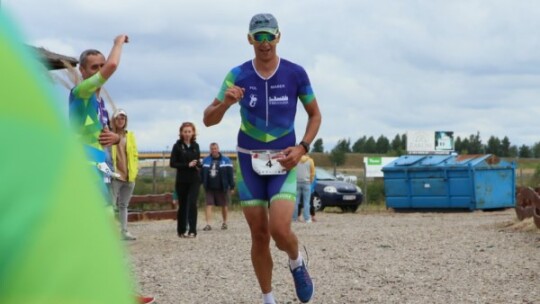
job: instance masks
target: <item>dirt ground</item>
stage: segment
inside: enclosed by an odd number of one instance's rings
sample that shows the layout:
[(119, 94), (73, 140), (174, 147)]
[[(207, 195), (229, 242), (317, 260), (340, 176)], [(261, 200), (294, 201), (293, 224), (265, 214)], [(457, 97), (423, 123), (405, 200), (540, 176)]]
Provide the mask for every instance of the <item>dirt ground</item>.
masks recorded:
[[(317, 289), (312, 303), (540, 303), (540, 231), (534, 227), (531, 219), (521, 222), (517, 222), (513, 209), (494, 212), (417, 212), (397, 213), (391, 212), (346, 214), (323, 212), (317, 215), (319, 221), (311, 224), (294, 223), (293, 228), (309, 256), (309, 268)], [(130, 231), (139, 238), (135, 241), (126, 243), (134, 277), (142, 293), (156, 296), (158, 304), (187, 303), (261, 303), (261, 297), (250, 259), (250, 238), (248, 228), (241, 212), (231, 212), (228, 231), (219, 230), (219, 213), (215, 213), (214, 230), (207, 232), (200, 229), (205, 225), (203, 212), (199, 214), (199, 230), (197, 239), (181, 239), (177, 237), (174, 220), (130, 223)], [(299, 303), (295, 296), (293, 282), (287, 267), (286, 255), (273, 246), (274, 267), (273, 284), (274, 294), (278, 303)]]

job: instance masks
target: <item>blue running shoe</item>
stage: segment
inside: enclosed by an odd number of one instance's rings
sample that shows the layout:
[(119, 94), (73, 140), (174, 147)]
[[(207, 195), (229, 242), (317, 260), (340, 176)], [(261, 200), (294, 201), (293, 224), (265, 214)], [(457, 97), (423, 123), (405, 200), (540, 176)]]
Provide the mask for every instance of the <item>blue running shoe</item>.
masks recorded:
[(308, 272), (305, 263), (303, 261), (301, 266), (298, 267), (293, 270), (289, 267), (293, 276), (296, 292), (298, 298), (302, 303), (306, 303), (310, 301), (314, 293), (314, 285)]

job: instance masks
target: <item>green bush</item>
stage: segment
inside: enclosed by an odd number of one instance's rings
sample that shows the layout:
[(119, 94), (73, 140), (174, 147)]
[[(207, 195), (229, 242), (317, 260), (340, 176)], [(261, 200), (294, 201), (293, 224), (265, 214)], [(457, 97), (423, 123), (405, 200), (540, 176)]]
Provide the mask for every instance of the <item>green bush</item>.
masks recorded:
[(370, 204), (378, 205), (382, 205), (385, 203), (384, 188), (384, 180), (381, 178), (377, 178), (367, 182), (367, 202)]
[(524, 180), (524, 185), (527, 186), (534, 187), (538, 187), (539, 184), (540, 186), (540, 164), (537, 164), (535, 168), (534, 173), (528, 178), (521, 178), (526, 180)]
[(156, 194), (174, 192), (174, 178), (157, 178), (156, 181), (155, 192), (154, 189), (154, 185), (152, 177), (138, 177), (135, 184), (135, 188), (133, 194), (137, 195)]

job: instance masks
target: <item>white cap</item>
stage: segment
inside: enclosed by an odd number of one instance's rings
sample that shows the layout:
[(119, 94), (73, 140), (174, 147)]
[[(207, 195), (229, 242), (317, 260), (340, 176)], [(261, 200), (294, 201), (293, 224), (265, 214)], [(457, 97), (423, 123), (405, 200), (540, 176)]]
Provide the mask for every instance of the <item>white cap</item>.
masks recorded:
[(121, 109), (118, 109), (115, 113), (114, 111), (113, 118), (115, 118), (120, 115), (123, 115), (127, 117), (127, 115), (125, 111), (126, 110)]

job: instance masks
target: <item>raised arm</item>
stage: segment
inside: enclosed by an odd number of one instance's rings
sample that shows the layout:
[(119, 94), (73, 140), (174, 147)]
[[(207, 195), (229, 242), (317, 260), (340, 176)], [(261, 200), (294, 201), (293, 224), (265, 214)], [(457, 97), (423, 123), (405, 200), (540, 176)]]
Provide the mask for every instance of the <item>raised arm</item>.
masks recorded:
[(100, 74), (106, 79), (109, 79), (116, 70), (120, 62), (120, 59), (124, 43), (128, 43), (128, 35), (118, 35), (114, 40), (114, 44), (104, 65), (100, 70)]

